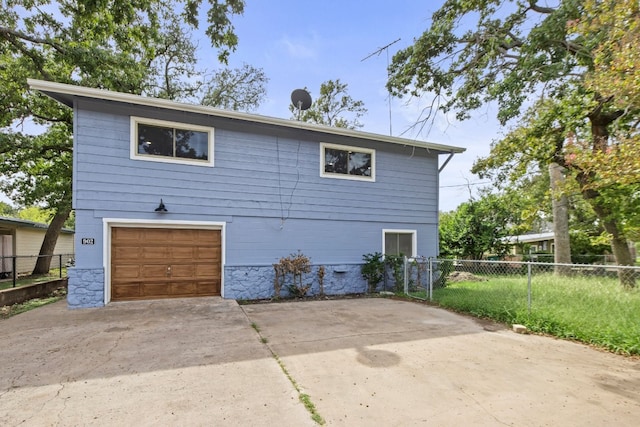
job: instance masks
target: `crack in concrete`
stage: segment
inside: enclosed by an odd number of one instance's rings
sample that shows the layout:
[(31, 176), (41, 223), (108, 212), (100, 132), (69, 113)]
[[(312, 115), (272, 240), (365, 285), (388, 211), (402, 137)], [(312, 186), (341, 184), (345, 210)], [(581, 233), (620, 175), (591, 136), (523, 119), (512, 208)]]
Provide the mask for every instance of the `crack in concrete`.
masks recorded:
[(497, 417), (491, 412), (472, 395), (468, 393), (461, 387), (457, 387), (459, 391), (470, 399), (488, 415), (493, 418), (496, 422), (502, 425), (508, 426), (512, 425), (501, 420)]
[(119, 333), (117, 337), (113, 341), (112, 346), (103, 353), (104, 359), (101, 363), (94, 363), (92, 368), (83, 373), (83, 375), (89, 375), (96, 371), (100, 367), (106, 365), (107, 363), (111, 362), (112, 358), (112, 354), (115, 349), (119, 347), (120, 343), (124, 337), (126, 331), (124, 331)]
[[(65, 387), (63, 383), (61, 383), (58, 390), (56, 392), (52, 397), (44, 401), (37, 410), (33, 411), (31, 415), (30, 416), (25, 418), (20, 424), (25, 424), (30, 422), (32, 418), (33, 418), (43, 411), (46, 405), (55, 400), (59, 397), (61, 392)], [(57, 418), (60, 419), (60, 411), (57, 415)]]
[(262, 343), (270, 353), (278, 365), (285, 376), (289, 381), (298, 395), (299, 400), (310, 414), (313, 421), (320, 425), (324, 425), (326, 423), (322, 416), (318, 412), (309, 395), (303, 392), (303, 389), (293, 377), (288, 370), (283, 362), (274, 350), (269, 344), (267, 339), (261, 334), (259, 326), (254, 322), (251, 319), (242, 306), (240, 307), (250, 325), (252, 326)]
[(25, 371), (21, 371), (20, 375), (10, 380), (10, 384), (8, 388), (0, 393), (0, 397), (1, 397), (13, 390), (21, 387), (15, 384), (25, 375)]
[[(62, 421), (62, 415), (65, 411), (67, 407), (67, 402), (68, 398), (64, 398), (63, 401), (62, 408), (57, 412), (56, 417), (58, 421), (57, 425), (58, 423), (59, 425)], [(61, 386), (52, 400), (56, 398), (59, 398), (61, 393), (64, 389), (65, 387), (64, 383), (60, 383)]]

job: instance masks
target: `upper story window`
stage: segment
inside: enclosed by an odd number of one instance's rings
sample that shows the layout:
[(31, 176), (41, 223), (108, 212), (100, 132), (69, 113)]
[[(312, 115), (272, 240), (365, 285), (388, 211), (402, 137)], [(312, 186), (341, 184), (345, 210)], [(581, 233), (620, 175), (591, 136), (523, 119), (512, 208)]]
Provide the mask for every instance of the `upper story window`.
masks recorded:
[(192, 164), (200, 164), (213, 167), (213, 128), (181, 123), (131, 117), (131, 124), (131, 158), (165, 162)]
[(375, 150), (357, 147), (320, 143), (321, 155), (321, 176), (326, 177), (371, 181), (375, 181)]

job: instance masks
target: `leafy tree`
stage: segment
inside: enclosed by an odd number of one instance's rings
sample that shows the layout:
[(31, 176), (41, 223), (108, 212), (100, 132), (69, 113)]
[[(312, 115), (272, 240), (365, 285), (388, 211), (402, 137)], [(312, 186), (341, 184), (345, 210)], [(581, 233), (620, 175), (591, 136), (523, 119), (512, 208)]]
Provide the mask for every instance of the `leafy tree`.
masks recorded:
[[(611, 133), (615, 127), (634, 133), (637, 128), (638, 111), (631, 105), (625, 111), (616, 104), (616, 94), (605, 96), (593, 86), (585, 83), (586, 78), (597, 74), (597, 58), (616, 50), (615, 41), (618, 34), (613, 25), (599, 26), (597, 13), (607, 15), (615, 4), (615, 0), (593, 1), (590, 7), (583, 7), (583, 0), (561, 0), (554, 6), (540, 5), (538, 1), (448, 0), (433, 16), (432, 26), (411, 46), (396, 55), (390, 68), (389, 88), (397, 95), (430, 93), (434, 95), (434, 107), (445, 111), (455, 111), (459, 119), (469, 118), (470, 112), (489, 102), (497, 102), (499, 120), (503, 124), (521, 116), (531, 99), (540, 99), (527, 113), (519, 126), (492, 148), (491, 156), (477, 163), (473, 171), (484, 172), (510, 164), (521, 177), (533, 164), (541, 169), (553, 161), (565, 167), (578, 184), (581, 194), (590, 204), (610, 236), (613, 251), (619, 264), (632, 265), (634, 261), (628, 249), (624, 227), (614, 209), (627, 194), (608, 190), (606, 195), (599, 185), (598, 169), (581, 167), (580, 162), (566, 162), (566, 142), (571, 134), (585, 145), (584, 153), (597, 157), (611, 151), (616, 142)], [(621, 17), (633, 23), (637, 18), (637, 7), (627, 2), (608, 22), (619, 22)], [(462, 30), (460, 23), (468, 19), (477, 19), (477, 25), (466, 31)], [(620, 276), (624, 286), (634, 286), (633, 278)], [(630, 170), (618, 169), (619, 176)]]
[[(353, 129), (359, 128), (364, 126), (357, 120), (367, 112), (363, 102), (354, 100), (347, 92), (348, 85), (337, 80), (329, 80), (321, 84), (319, 96), (313, 102), (309, 109), (299, 112), (296, 106), (290, 105), (289, 109), (294, 114), (292, 118), (307, 122), (330, 126)], [(351, 118), (344, 117), (345, 114), (350, 115)]]
[(18, 218), (34, 222), (43, 223), (47, 224), (51, 219), (52, 215), (52, 211), (47, 209), (43, 209), (35, 206), (31, 206), (20, 210), (17, 215)]
[(570, 23), (570, 29), (576, 34), (600, 33), (604, 27), (607, 31), (606, 35), (595, 47), (593, 53), (594, 67), (586, 74), (586, 86), (599, 93), (604, 97), (612, 97), (612, 102), (619, 108), (626, 111), (636, 110), (640, 108), (640, 52), (637, 48), (640, 44), (640, 6), (636, 0), (585, 0), (584, 5), (584, 11), (583, 18)]
[(188, 100), (196, 96), (201, 89), (203, 83), (201, 79), (203, 72), (196, 68), (197, 60), (197, 46), (192, 42), (189, 31), (180, 20), (180, 15), (171, 14), (164, 18), (164, 25), (161, 29), (154, 48), (155, 55), (148, 59), (148, 66), (149, 74), (146, 80), (148, 85), (140, 91), (154, 97), (175, 100)]
[(265, 98), (268, 79), (263, 70), (246, 64), (239, 68), (224, 68), (214, 72), (212, 76), (207, 76), (206, 70), (197, 69), (197, 47), (192, 41), (188, 30), (179, 20), (179, 16), (173, 14), (167, 19), (155, 48), (155, 57), (148, 63), (149, 73), (147, 86), (142, 92), (154, 97), (198, 103), (209, 106), (240, 111), (254, 111)]
[[(554, 244), (555, 245), (554, 256), (554, 262), (558, 264), (571, 264), (571, 254), (569, 224), (568, 199), (567, 195), (562, 191), (566, 181), (565, 170), (555, 162), (551, 162), (548, 166), (548, 170), (551, 187), (551, 195), (553, 218)], [(556, 275), (571, 275), (571, 270), (569, 266), (564, 265), (562, 266), (556, 266), (555, 271)]]
[[(14, 217), (21, 219), (44, 224), (49, 224), (52, 219), (55, 215), (55, 210), (51, 209), (45, 209), (38, 206), (30, 206), (14, 211)], [(63, 227), (73, 229), (75, 226), (75, 218), (73, 212), (69, 216)]]
[(266, 95), (266, 85), (269, 80), (262, 69), (256, 68), (246, 63), (240, 68), (218, 70), (206, 85), (205, 93), (201, 100), (201, 104), (214, 107), (242, 111), (253, 111), (260, 105)]
[(440, 213), (439, 223), (440, 243), (440, 255), (446, 257), (454, 257), (478, 260), (489, 254), (504, 256), (508, 251), (509, 246), (504, 238), (512, 234), (518, 234), (518, 229), (515, 225), (521, 223), (518, 215), (517, 202), (507, 194), (500, 195), (487, 193), (477, 200), (472, 199), (462, 204), (453, 212)]
[[(0, 9), (0, 110), (0, 171), (6, 179), (0, 184), (0, 188), (21, 205), (40, 205), (56, 210), (40, 250), (41, 255), (52, 254), (60, 230), (71, 210), (72, 111), (40, 94), (30, 92), (27, 77), (140, 94), (153, 78), (149, 65), (163, 53), (157, 49), (162, 43), (162, 18), (182, 9), (181, 16), (189, 28), (198, 28), (198, 12), (203, 0), (189, 0), (169, 2), (162, 0), (130, 1), (115, 0), (95, 1), (50, 1), (13, 0), (3, 3)], [(238, 43), (230, 17), (243, 12), (245, 0), (210, 0), (207, 12), (207, 34), (213, 46), (219, 48), (219, 58), (223, 63)], [(28, 119), (47, 128), (43, 133), (35, 136), (24, 133), (21, 126)], [(34, 274), (49, 271), (49, 257), (41, 257), (34, 269)]]
[(0, 216), (9, 217), (13, 217), (16, 213), (16, 211), (14, 207), (9, 204), (4, 202), (0, 202)]

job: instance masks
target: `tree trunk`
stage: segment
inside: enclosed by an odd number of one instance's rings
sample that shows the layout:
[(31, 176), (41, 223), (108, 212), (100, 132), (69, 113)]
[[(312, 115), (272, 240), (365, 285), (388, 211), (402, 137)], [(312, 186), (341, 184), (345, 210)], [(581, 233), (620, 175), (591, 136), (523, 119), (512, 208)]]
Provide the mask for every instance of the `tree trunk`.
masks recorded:
[[(597, 216), (601, 221), (606, 232), (610, 234), (612, 238), (611, 243), (612, 251), (618, 266), (629, 266), (634, 265), (635, 261), (632, 256), (624, 233), (619, 226), (614, 214), (608, 206), (601, 200), (599, 192), (591, 188), (589, 184), (593, 181), (594, 177), (592, 173), (579, 172), (576, 177), (581, 189), (584, 198), (592, 207)], [(592, 137), (592, 149), (594, 153), (601, 152), (606, 150), (609, 136), (608, 126), (618, 117), (620, 113), (604, 114), (600, 105), (589, 117), (591, 123)], [(626, 288), (631, 288), (635, 287), (635, 281), (634, 272), (630, 269), (618, 269), (618, 275), (621, 285)]]
[[(569, 228), (568, 201), (566, 195), (561, 194), (565, 178), (563, 171), (565, 169), (555, 162), (548, 165), (551, 185), (554, 239), (555, 248), (554, 253), (554, 262), (557, 264), (571, 264), (571, 256)], [(571, 267), (564, 265), (555, 267), (555, 275), (566, 276), (571, 273)]]
[[(611, 245), (613, 254), (617, 265), (622, 266), (631, 266), (635, 264), (635, 261), (631, 254), (626, 238), (621, 230), (620, 230), (616, 221), (612, 216), (609, 208), (603, 205), (595, 198), (590, 199), (585, 195), (584, 197), (589, 201), (596, 214), (602, 221), (605, 231), (612, 236)], [(618, 276), (621, 284), (626, 288), (631, 288), (635, 287), (635, 278), (634, 271), (630, 269), (618, 269)]]
[(63, 209), (65, 210), (57, 211), (48, 227), (40, 249), (39, 257), (32, 273), (34, 275), (46, 274), (49, 272), (53, 253), (60, 233), (63, 227), (64, 223), (70, 215), (70, 209)]

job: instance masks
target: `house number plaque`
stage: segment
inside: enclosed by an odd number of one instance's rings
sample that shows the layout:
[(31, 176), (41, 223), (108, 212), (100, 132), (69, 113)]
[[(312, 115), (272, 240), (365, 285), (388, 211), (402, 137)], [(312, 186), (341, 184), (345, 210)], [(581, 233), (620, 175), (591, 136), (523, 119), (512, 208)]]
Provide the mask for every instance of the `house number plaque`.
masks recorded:
[(84, 245), (94, 245), (95, 243), (95, 239), (93, 238), (82, 238), (81, 240), (81, 244)]

